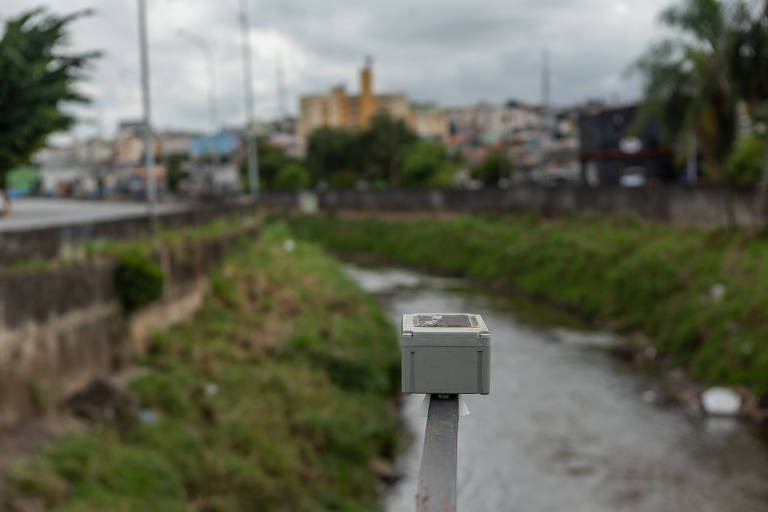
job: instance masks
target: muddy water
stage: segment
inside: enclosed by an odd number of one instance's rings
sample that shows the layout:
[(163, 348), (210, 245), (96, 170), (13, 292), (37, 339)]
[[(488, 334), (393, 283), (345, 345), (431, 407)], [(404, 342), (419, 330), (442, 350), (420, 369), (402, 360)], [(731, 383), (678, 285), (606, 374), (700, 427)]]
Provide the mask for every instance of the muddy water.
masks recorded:
[[(458, 509), (463, 512), (508, 511), (540, 512), (665, 511), (685, 512), (768, 511), (768, 448), (746, 427), (728, 419), (710, 420), (694, 417), (680, 408), (663, 408), (652, 401), (658, 382), (634, 373), (600, 349), (616, 341), (610, 333), (585, 330), (566, 317), (559, 317), (526, 304), (473, 291), (459, 281), (434, 278), (396, 269), (368, 269), (349, 265), (348, 271), (363, 287), (376, 294), (395, 322), (403, 312), (466, 311), (481, 313), (493, 334), (492, 389), (490, 396), (466, 396), (471, 415), (460, 418), (458, 476)], [(422, 396), (407, 396), (403, 413), (415, 440), (397, 463), (404, 477), (384, 500), (387, 512), (412, 512), (425, 422), (421, 409)]]

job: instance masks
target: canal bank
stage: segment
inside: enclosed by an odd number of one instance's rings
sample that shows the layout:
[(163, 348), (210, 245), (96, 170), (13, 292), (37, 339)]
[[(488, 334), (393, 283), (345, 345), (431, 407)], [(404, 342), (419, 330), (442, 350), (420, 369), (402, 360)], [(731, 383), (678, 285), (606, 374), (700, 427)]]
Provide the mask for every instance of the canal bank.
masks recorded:
[(88, 511), (116, 510), (179, 511), (184, 510), (343, 511), (376, 510), (385, 479), (392, 477), (389, 462), (397, 451), (397, 408), (399, 365), (395, 331), (375, 302), (343, 274), (338, 263), (310, 244), (295, 242), (283, 225), (265, 228), (258, 243), (245, 243), (229, 255), (222, 267), (213, 273), (209, 293), (193, 319), (155, 334), (127, 390), (114, 390), (100, 384), (73, 401), (88, 413), (88, 426), (42, 448), (36, 456), (9, 469), (0, 488), (0, 510), (16, 512), (21, 510)]
[(405, 219), (348, 218), (331, 216), (291, 217), (289, 223), (296, 234), (319, 242), (333, 251), (403, 264), (448, 275), (468, 277), (498, 289), (516, 292), (577, 312), (584, 317), (619, 332), (638, 334), (628, 337), (640, 354), (650, 344), (656, 361), (663, 359), (671, 366), (685, 369), (695, 380), (708, 385), (720, 384), (741, 387), (747, 395), (754, 396), (755, 418), (768, 403), (768, 317), (764, 313), (768, 300), (768, 276), (768, 241), (744, 231), (703, 230), (656, 225), (624, 219), (585, 217), (548, 219), (526, 214), (500, 217), (462, 217), (447, 219), (420, 217)]
[[(485, 512), (504, 510), (610, 512), (621, 510), (644, 512), (671, 510), (682, 512), (762, 511), (768, 509), (768, 450), (749, 428), (730, 418), (711, 419), (691, 414), (682, 407), (671, 406), (658, 399), (663, 393), (662, 381), (631, 371), (626, 364), (608, 353), (621, 339), (608, 331), (596, 331), (570, 315), (515, 298), (490, 294), (459, 279), (433, 277), (398, 268), (364, 267), (349, 264), (346, 270), (363, 288), (376, 295), (395, 324), (402, 313), (418, 311), (469, 311), (482, 313), (493, 336), (492, 387), (490, 396), (465, 396), (471, 415), (460, 419), (459, 442), (458, 509)], [(420, 395), (410, 395), (404, 398), (402, 414), (414, 440), (397, 462), (403, 477), (386, 499), (387, 512), (412, 511), (425, 424)]]

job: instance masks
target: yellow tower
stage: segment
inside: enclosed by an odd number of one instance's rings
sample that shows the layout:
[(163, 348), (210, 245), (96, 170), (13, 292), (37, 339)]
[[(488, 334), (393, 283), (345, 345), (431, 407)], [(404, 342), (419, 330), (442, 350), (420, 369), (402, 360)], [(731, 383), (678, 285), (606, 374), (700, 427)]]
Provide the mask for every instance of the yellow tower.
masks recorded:
[(366, 59), (365, 64), (361, 72), (361, 89), (359, 107), (359, 123), (361, 128), (368, 127), (369, 122), (375, 111), (375, 100), (372, 85), (372, 59), (369, 55)]

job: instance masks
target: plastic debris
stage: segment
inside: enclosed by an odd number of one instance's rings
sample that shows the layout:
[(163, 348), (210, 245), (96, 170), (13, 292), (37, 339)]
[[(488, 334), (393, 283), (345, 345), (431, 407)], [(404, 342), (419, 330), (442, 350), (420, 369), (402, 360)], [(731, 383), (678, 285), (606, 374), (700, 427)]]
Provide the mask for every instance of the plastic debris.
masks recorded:
[(726, 289), (725, 285), (721, 283), (718, 283), (711, 286), (710, 291), (710, 295), (711, 299), (715, 302), (720, 302), (724, 298), (726, 293)]
[(206, 383), (204, 387), (204, 391), (206, 396), (210, 397), (214, 396), (218, 394), (219, 389), (217, 384), (213, 382), (208, 382), (210, 383)]
[(141, 409), (139, 413), (139, 417), (142, 423), (149, 424), (153, 424), (158, 421), (158, 417), (157, 413), (151, 410), (147, 409)]
[(286, 239), (283, 243), (283, 248), (286, 252), (290, 253), (294, 251), (296, 247), (296, 244), (294, 240), (290, 239)]
[(707, 414), (717, 416), (731, 416), (737, 414), (741, 407), (742, 400), (740, 395), (734, 391), (727, 388), (719, 387), (712, 387), (703, 392), (701, 396), (701, 402), (703, 410)]

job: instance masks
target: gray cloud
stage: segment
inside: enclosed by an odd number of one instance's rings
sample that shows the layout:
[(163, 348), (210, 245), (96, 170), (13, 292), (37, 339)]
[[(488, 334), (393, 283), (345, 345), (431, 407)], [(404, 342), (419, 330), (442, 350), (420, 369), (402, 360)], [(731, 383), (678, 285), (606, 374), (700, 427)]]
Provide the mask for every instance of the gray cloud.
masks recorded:
[[(389, 0), (385, 2), (361, 2), (357, 0), (250, 0), (254, 54), (254, 86), (259, 117), (270, 117), (277, 112), (276, 66), (279, 59), (284, 66), (290, 111), (296, 112), (299, 95), (342, 83), (357, 91), (357, 73), (365, 55), (375, 56), (375, 88), (405, 92), (413, 99), (446, 105), (467, 104), (482, 100), (497, 102), (513, 97), (538, 102), (540, 95), (542, 49), (549, 48), (552, 66), (552, 97), (557, 104), (567, 104), (595, 97), (628, 99), (638, 96), (638, 83), (626, 79), (622, 72), (659, 32), (654, 23), (658, 11), (672, 0), (449, 0)], [(156, 127), (207, 128), (206, 83), (203, 58), (196, 49), (176, 35), (182, 27), (209, 41), (216, 55), (221, 120), (228, 124), (240, 123), (244, 119), (237, 0), (149, 0), (153, 111)], [(140, 116), (136, 0), (49, 0), (45, 5), (60, 14), (87, 7), (96, 7), (97, 14), (74, 25), (72, 43), (76, 49), (101, 49), (106, 53), (83, 88), (93, 96), (95, 104), (77, 110), (79, 115), (99, 122), (107, 134), (119, 119)], [(39, 5), (30, 0), (4, 0), (0, 13), (3, 18)], [(96, 130), (97, 123), (88, 125), (80, 131)]]

